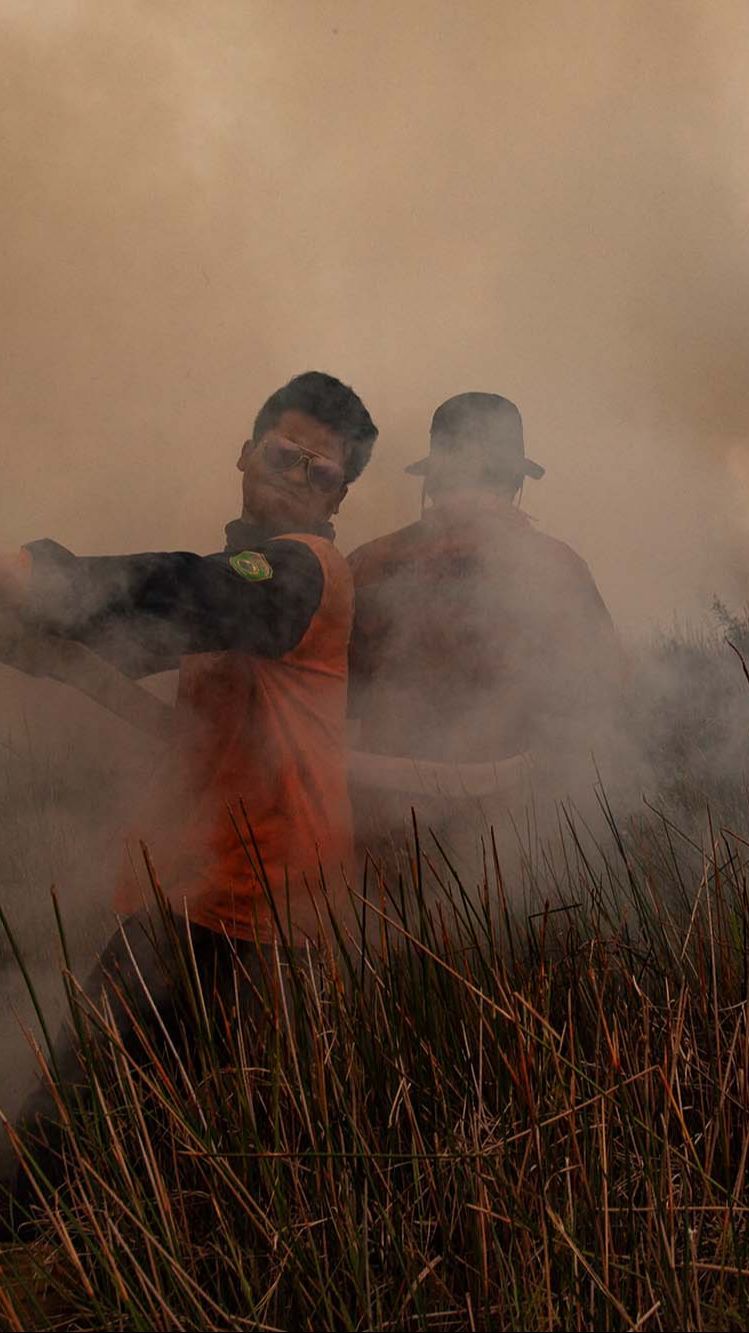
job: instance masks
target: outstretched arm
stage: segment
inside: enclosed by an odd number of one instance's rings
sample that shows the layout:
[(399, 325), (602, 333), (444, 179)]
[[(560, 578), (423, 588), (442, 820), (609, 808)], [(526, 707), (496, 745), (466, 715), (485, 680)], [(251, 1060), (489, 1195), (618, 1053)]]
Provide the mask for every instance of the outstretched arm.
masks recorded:
[(224, 555), (204, 557), (185, 552), (110, 557), (77, 557), (58, 544), (47, 540), (28, 545), (14, 563), (6, 560), (0, 571), (0, 605), (11, 607), (28, 628), (41, 633), (75, 641), (89, 647), (133, 677), (173, 668), (183, 654), (233, 650), (280, 658), (301, 640), (321, 600), (324, 576), (316, 555), (302, 540), (272, 540), (239, 557)]

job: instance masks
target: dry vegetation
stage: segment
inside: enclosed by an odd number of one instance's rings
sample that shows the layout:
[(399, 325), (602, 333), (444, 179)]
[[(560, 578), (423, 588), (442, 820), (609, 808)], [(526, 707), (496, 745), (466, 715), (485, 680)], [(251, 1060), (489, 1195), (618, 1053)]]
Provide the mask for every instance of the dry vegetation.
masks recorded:
[[(414, 834), (406, 876), (384, 882), (371, 872), (353, 898), (363, 930), (348, 934), (320, 968), (296, 961), (281, 1005), (272, 970), (262, 988), (267, 1018), (255, 1026), (208, 1024), (191, 959), (173, 958), (185, 1039), (170, 1046), (157, 1024), (141, 1033), (138, 1050), (125, 1050), (104, 1009), (93, 1010), (69, 980), (69, 1001), (86, 1033), (86, 1096), (66, 1091), (68, 1184), (55, 1195), (39, 1180), (40, 1235), (33, 1243), (1, 1252), (0, 1315), (8, 1328), (117, 1329), (745, 1329), (749, 1323), (749, 910), (745, 824), (698, 809), (714, 759), (704, 749), (704, 770), (693, 787), (678, 761), (671, 763), (668, 808), (616, 821), (604, 803), (606, 837), (595, 840), (568, 811), (550, 845), (529, 847), (512, 872), (522, 880), (526, 911), (508, 910), (509, 888), (491, 846), (481, 891), (468, 893), (429, 836)], [(653, 754), (668, 775), (663, 709), (652, 731)], [(672, 815), (680, 792), (685, 813), (681, 830)], [(735, 772), (731, 808), (740, 806), (740, 779)]]

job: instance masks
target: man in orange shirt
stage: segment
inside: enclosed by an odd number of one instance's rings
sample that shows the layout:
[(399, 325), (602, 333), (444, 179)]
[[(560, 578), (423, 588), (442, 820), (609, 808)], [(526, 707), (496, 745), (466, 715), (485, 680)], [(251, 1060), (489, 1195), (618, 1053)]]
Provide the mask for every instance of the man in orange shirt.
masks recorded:
[[(0, 605), (32, 630), (83, 644), (133, 677), (180, 666), (174, 733), (149, 802), (156, 813), (135, 830), (146, 837), (165, 894), (175, 910), (175, 929), (184, 936), (188, 917), (199, 973), (211, 983), (231, 972), (230, 954), (237, 941), (249, 971), (281, 932), (297, 947), (315, 939), (351, 857), (352, 836), (346, 772), (345, 727), (348, 647), (352, 618), (352, 580), (345, 561), (334, 546), (331, 518), (368, 461), (378, 432), (360, 398), (340, 381), (315, 371), (295, 377), (266, 401), (241, 452), (243, 515), (227, 525), (225, 551), (207, 558), (185, 552), (82, 558), (49, 541), (33, 542), (0, 571)], [(124, 973), (145, 1012), (149, 1003), (134, 973), (130, 950), (160, 1010), (170, 1007), (169, 981), (159, 963), (153, 923), (144, 929), (141, 894), (131, 873), (119, 884), (117, 905), (129, 918), (107, 946), (86, 990), (97, 995), (105, 975)], [(54, 1102), (43, 1088), (26, 1104), (23, 1121), (55, 1121)], [(76, 1081), (76, 1048), (65, 1038), (56, 1056), (61, 1080)], [(124, 1038), (133, 1019), (111, 998)]]

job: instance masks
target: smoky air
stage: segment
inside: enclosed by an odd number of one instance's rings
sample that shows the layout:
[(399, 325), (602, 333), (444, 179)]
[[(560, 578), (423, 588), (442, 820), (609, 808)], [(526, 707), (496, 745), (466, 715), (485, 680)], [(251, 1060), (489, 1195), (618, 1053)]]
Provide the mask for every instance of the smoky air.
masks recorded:
[[(43, 7), (7, 0), (0, 15), (5, 51), (5, 130), (0, 148), (3, 196), (2, 461), (0, 512), (3, 550), (48, 536), (81, 555), (164, 550), (215, 552), (241, 504), (236, 457), (262, 399), (294, 372), (318, 365), (357, 387), (381, 428), (372, 463), (335, 520), (343, 552), (419, 517), (422, 485), (402, 469), (426, 452), (433, 407), (452, 394), (478, 388), (509, 395), (522, 408), (528, 452), (547, 468), (543, 481), (525, 483), (521, 504), (542, 531), (570, 544), (589, 565), (617, 628), (627, 669), (627, 706), (595, 705), (550, 796), (549, 828), (568, 793), (594, 822), (604, 788), (631, 810), (646, 792), (684, 807), (684, 795), (660, 781), (676, 735), (679, 773), (690, 773), (688, 819), (744, 770), (749, 691), (725, 637), (742, 649), (749, 532), (745, 147), (749, 120), (745, 72), (749, 17), (740, 0), (653, 5), (650, 0), (453, 3), (241, 3), (237, 0), (104, 6), (94, 0), (52, 0)], [(49, 887), (56, 884), (76, 964), (85, 968), (108, 931), (112, 868), (130, 812), (159, 763), (161, 744), (68, 688), (0, 668), (1, 896), (53, 1011), (60, 982)], [(17, 1105), (33, 1066), (15, 1021), (30, 1014), (3, 945), (3, 1106)], [(448, 740), (461, 762), (486, 740), (470, 713)], [(497, 588), (475, 595), (475, 632), (492, 635)], [(175, 678), (164, 674), (144, 686), (171, 703)]]

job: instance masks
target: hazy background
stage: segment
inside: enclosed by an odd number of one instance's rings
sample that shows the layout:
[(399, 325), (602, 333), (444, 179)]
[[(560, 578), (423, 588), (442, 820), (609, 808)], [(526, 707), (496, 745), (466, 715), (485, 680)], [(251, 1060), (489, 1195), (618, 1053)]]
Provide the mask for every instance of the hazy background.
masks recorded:
[(295, 372), (315, 366), (339, 375), (361, 392), (382, 430), (375, 461), (346, 504), (338, 532), (344, 549), (418, 514), (419, 481), (402, 475), (402, 464), (423, 453), (431, 409), (448, 394), (474, 388), (504, 392), (522, 405), (529, 452), (549, 468), (543, 483), (528, 483), (525, 507), (587, 558), (616, 617), (626, 630), (701, 609), (715, 591), (743, 603), (749, 579), (748, 219), (749, 7), (742, 0), (381, 0), (2, 0), (2, 469), (0, 546), (49, 534), (80, 552), (167, 548), (216, 549), (224, 522), (239, 511), (235, 458), (261, 398)]
[[(548, 466), (547, 478), (526, 488), (526, 508), (587, 558), (619, 624), (629, 633), (705, 612), (715, 591), (735, 606), (749, 597), (748, 217), (749, 7), (740, 0), (147, 0), (0, 0), (1, 427), (0, 550), (50, 535), (81, 553), (151, 549), (215, 550), (239, 505), (238, 449), (264, 396), (299, 370), (320, 367), (354, 383), (382, 429), (375, 460), (344, 506), (338, 534), (344, 549), (417, 516), (421, 485), (401, 468), (425, 451), (431, 410), (445, 397), (468, 388), (504, 392), (523, 408), (529, 453)], [(17, 929), (49, 1015), (60, 1005), (49, 884), (56, 882), (80, 967), (111, 928), (110, 896), (120, 817), (144, 782), (154, 757), (147, 741), (70, 689), (0, 671), (0, 897)], [(19, 1037), (15, 1014), (31, 1017), (5, 940), (0, 939), (0, 1102), (12, 1111), (32, 1075), (32, 1057)], [(738, 711), (717, 733), (723, 763), (725, 735), (747, 731)]]

